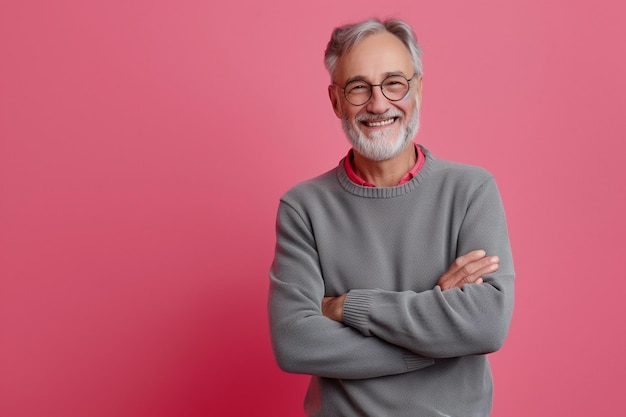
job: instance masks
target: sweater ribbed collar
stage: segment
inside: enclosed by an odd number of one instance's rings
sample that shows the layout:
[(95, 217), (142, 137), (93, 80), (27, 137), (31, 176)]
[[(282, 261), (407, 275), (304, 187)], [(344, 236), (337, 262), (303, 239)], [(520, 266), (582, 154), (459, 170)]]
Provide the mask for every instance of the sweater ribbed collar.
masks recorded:
[(417, 188), (424, 180), (432, 169), (434, 162), (434, 158), (430, 152), (422, 145), (418, 145), (424, 153), (426, 157), (425, 163), (417, 174), (409, 181), (401, 185), (389, 187), (371, 187), (358, 185), (351, 181), (344, 167), (345, 157), (341, 160), (336, 170), (337, 174), (337, 178), (342, 187), (351, 194), (367, 198), (391, 198), (400, 196), (411, 192)]

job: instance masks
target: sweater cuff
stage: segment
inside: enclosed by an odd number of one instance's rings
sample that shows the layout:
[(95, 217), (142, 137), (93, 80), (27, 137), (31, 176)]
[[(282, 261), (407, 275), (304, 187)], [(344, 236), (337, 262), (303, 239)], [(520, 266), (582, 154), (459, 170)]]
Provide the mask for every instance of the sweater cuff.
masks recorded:
[(371, 335), (368, 328), (368, 313), (374, 297), (372, 291), (368, 290), (352, 290), (348, 292), (343, 304), (343, 320), (344, 324), (353, 328), (354, 328), (366, 336), (370, 336)]
[(406, 353), (404, 356), (405, 363), (408, 371), (413, 371), (421, 369), (429, 366), (434, 364), (434, 359), (415, 355), (416, 354), (412, 354)]

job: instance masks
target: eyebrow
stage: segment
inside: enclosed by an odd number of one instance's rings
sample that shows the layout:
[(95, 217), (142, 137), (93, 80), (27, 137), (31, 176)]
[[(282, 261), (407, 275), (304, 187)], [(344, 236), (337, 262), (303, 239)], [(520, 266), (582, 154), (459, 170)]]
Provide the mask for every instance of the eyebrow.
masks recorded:
[[(360, 75), (356, 75), (356, 76), (351, 77), (346, 80), (345, 85), (346, 85), (351, 82), (356, 81), (363, 81), (370, 82), (364, 76)], [(383, 74), (383, 79), (384, 79), (390, 76), (396, 75), (400, 75), (406, 78), (408, 77), (401, 71), (395, 71), (393, 72), (388, 72)]]

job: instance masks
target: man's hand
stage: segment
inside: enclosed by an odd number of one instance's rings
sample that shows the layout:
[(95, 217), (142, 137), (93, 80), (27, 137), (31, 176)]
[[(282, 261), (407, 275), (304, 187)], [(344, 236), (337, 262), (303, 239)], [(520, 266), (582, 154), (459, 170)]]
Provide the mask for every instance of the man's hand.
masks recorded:
[(475, 250), (457, 258), (443, 275), (438, 279), (437, 284), (443, 291), (454, 288), (460, 288), (466, 284), (478, 284), (483, 283), (482, 276), (495, 271), (499, 268), (499, 258), (496, 256), (486, 256), (485, 250)]
[(347, 295), (347, 293), (337, 297), (324, 297), (322, 303), (322, 314), (327, 317), (331, 319), (339, 322), (343, 322), (343, 309), (344, 301)]

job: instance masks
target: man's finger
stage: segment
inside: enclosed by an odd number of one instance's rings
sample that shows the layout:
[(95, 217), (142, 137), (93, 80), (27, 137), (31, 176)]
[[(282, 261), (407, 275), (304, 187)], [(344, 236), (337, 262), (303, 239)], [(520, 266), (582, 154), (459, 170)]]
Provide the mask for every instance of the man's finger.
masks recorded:
[(474, 283), (484, 275), (488, 274), (497, 270), (499, 266), (499, 258), (496, 256), (485, 257), (485, 252), (481, 250), (471, 252), (456, 259), (450, 267), (439, 279), (437, 283), (443, 290), (457, 287), (461, 287), (466, 284)]
[(482, 278), (483, 276), (496, 271), (499, 267), (499, 263), (493, 263), (487, 265), (476, 271), (464, 277), (457, 282), (455, 286), (461, 287), (462, 285), (467, 284), (475, 283), (480, 279), (482, 283)]
[(457, 272), (462, 268), (471, 263), (481, 259), (486, 256), (486, 252), (480, 248), (479, 250), (475, 250), (470, 252), (455, 259), (448, 269), (447, 273), (453, 274)]

